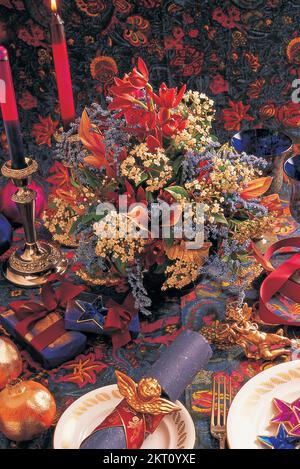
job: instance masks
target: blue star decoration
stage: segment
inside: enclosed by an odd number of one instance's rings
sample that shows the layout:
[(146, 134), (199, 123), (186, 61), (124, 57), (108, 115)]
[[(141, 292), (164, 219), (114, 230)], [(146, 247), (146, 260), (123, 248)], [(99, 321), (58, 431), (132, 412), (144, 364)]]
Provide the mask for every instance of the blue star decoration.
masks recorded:
[(77, 306), (82, 312), (81, 316), (77, 319), (77, 323), (88, 323), (86, 322), (94, 323), (102, 332), (104, 325), (105, 317), (108, 311), (108, 309), (103, 306), (103, 301), (101, 295), (97, 295), (86, 293), (82, 293), (79, 298), (75, 302)]
[(300, 445), (300, 437), (291, 436), (286, 429), (285, 424), (280, 424), (277, 434), (274, 436), (259, 436), (257, 437), (260, 442), (269, 449), (278, 449), (282, 450), (295, 449)]

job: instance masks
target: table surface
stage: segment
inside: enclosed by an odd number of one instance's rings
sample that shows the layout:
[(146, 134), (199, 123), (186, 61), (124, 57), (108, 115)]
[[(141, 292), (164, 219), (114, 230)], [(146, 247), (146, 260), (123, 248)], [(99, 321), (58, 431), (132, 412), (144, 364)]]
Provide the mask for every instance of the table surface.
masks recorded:
[[(82, 354), (53, 370), (46, 370), (19, 346), (23, 360), (23, 378), (36, 380), (47, 386), (54, 395), (57, 403), (58, 411), (56, 421), (65, 409), (80, 396), (96, 388), (116, 382), (114, 372), (115, 368), (125, 372), (134, 378), (140, 374), (140, 369), (150, 366), (158, 357), (164, 347), (172, 341), (178, 329), (183, 325), (196, 330), (216, 319), (224, 320), (225, 304), (228, 293), (222, 289), (220, 285), (209, 279), (205, 279), (186, 297), (182, 301), (178, 298), (168, 298), (154, 311), (150, 319), (141, 319), (141, 334), (136, 340), (113, 355), (110, 339), (102, 336), (89, 338), (86, 348)], [(214, 354), (205, 369), (199, 372), (194, 381), (186, 390), (181, 399), (191, 414), (195, 424), (197, 437), (195, 448), (217, 448), (219, 444), (210, 436), (209, 423), (212, 397), (211, 392), (212, 374), (217, 373), (231, 376), (235, 392), (250, 378), (270, 365), (269, 362), (248, 360), (239, 346), (221, 350), (214, 348)], [(52, 448), (54, 426), (33, 441), (17, 444), (8, 440), (0, 432), (0, 449), (9, 448)], [(31, 295), (39, 293), (32, 290), (21, 290), (9, 284), (1, 276), (0, 283), (1, 294), (0, 307), (3, 312), (11, 301), (27, 299)], [(287, 215), (282, 229), (275, 228), (278, 236), (295, 236), (300, 233), (299, 226)], [(251, 302), (258, 298), (258, 291), (254, 289), (246, 293)], [(288, 328), (284, 331), (291, 338), (297, 337), (297, 328)], [(286, 187), (281, 196), (287, 204), (289, 191)], [(7, 333), (0, 328), (0, 335)], [(22, 234), (17, 232), (16, 236), (17, 240)], [(276, 360), (273, 364), (278, 364), (281, 360)], [(295, 352), (293, 358), (299, 358)], [(72, 252), (67, 253), (72, 258)]]

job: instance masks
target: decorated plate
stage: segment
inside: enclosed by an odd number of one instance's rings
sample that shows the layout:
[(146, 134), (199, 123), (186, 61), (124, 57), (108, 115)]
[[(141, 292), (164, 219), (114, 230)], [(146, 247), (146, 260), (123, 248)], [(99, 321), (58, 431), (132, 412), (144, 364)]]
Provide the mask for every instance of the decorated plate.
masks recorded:
[(229, 411), (227, 423), (227, 436), (228, 444), (231, 449), (263, 449), (263, 447), (257, 439), (257, 435), (270, 436), (275, 434), (279, 424), (270, 424), (270, 420), (275, 416), (276, 410), (272, 401), (277, 398), (285, 401), (291, 403), (300, 397), (300, 360), (295, 360), (268, 368), (251, 379), (242, 387), (235, 397)]
[[(78, 449), (82, 441), (109, 415), (122, 399), (116, 385), (111, 385), (96, 389), (84, 395), (74, 402), (62, 415), (57, 425), (54, 436), (54, 449)], [(187, 409), (178, 401), (176, 403), (181, 407), (180, 411), (166, 416), (161, 423), (155, 432), (147, 438), (142, 447), (144, 449), (193, 449), (195, 442), (195, 429), (193, 421)]]

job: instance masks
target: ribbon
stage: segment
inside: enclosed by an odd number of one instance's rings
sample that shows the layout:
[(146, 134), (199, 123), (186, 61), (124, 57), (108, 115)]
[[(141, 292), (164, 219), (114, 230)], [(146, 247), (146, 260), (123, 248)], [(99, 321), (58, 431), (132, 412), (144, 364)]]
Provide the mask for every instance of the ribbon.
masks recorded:
[[(269, 274), (263, 282), (260, 289), (259, 310), (259, 315), (264, 322), (271, 324), (278, 324), (278, 317), (273, 314), (267, 304), (277, 292), (294, 301), (300, 304), (300, 285), (290, 279), (300, 268), (300, 252), (295, 254), (289, 259), (277, 268), (273, 267), (270, 261), (273, 254), (281, 248), (300, 247), (300, 237), (295, 237), (278, 241), (271, 246), (266, 253), (265, 256), (262, 255), (253, 242), (251, 242), (250, 249), (253, 255)], [(299, 325), (299, 322), (294, 322), (281, 319), (280, 324)]]
[[(50, 283), (45, 284), (41, 291), (41, 302), (27, 301), (25, 304), (24, 301), (15, 301), (10, 304), (11, 309), (15, 312), (16, 316), (19, 321), (14, 328), (20, 337), (24, 340), (26, 335), (30, 332), (35, 323), (46, 317), (49, 313), (64, 309), (66, 307), (67, 301), (75, 297), (85, 289), (86, 287), (74, 285), (72, 283), (65, 281), (58, 288), (54, 289)], [(64, 321), (62, 318), (38, 334), (30, 341), (30, 345), (37, 351), (40, 352), (60, 337), (66, 332), (64, 326)]]
[(108, 310), (105, 320), (104, 327), (104, 331), (108, 333), (112, 336), (112, 343), (114, 352), (127, 344), (131, 341), (131, 335), (128, 328), (129, 324), (134, 317), (138, 312), (134, 304), (134, 299), (131, 293), (126, 298), (123, 304), (121, 305), (110, 298), (105, 304)]
[(122, 427), (125, 433), (126, 445), (126, 449), (140, 449), (147, 435), (153, 433), (161, 422), (165, 415), (154, 416), (149, 414), (145, 414), (137, 412), (129, 406), (124, 398), (114, 410), (100, 425), (95, 428), (89, 437), (96, 432), (107, 428)]

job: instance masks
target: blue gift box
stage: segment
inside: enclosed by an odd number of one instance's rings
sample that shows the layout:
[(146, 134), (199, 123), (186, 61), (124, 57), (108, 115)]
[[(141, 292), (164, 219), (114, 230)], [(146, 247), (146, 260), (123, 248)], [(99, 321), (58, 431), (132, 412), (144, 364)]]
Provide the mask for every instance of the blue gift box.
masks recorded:
[[(108, 310), (105, 306), (105, 300), (103, 296), (91, 293), (81, 292), (76, 298), (69, 300), (67, 306), (65, 314), (65, 326), (66, 330), (79, 331), (89, 333), (110, 335), (108, 331), (104, 331), (105, 320)], [(138, 314), (136, 314), (128, 325), (128, 329), (131, 333), (132, 337), (135, 338), (140, 331), (140, 326)]]
[(62, 323), (62, 330), (58, 337), (45, 347), (40, 347), (35, 345), (43, 335), (47, 335), (47, 331), (54, 327), (60, 322), (61, 325), (62, 318), (59, 312), (53, 312), (46, 314), (43, 318), (36, 321), (24, 336), (17, 330), (22, 321), (17, 316), (16, 312), (11, 309), (0, 314), (0, 323), (15, 339), (28, 349), (30, 353), (36, 360), (41, 362), (44, 368), (49, 369), (54, 368), (78, 355), (84, 349), (87, 339), (85, 335), (79, 332), (65, 331)]

